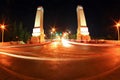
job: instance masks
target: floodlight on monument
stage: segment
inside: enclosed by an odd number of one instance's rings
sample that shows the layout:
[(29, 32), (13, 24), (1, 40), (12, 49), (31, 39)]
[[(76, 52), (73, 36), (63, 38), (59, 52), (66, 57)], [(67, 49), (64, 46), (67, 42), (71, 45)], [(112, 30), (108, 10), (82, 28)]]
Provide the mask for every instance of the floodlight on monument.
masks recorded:
[(34, 27), (32, 36), (40, 36), (40, 28), (35, 28)]
[(81, 27), (80, 30), (82, 35), (89, 35), (88, 28), (86, 27)]

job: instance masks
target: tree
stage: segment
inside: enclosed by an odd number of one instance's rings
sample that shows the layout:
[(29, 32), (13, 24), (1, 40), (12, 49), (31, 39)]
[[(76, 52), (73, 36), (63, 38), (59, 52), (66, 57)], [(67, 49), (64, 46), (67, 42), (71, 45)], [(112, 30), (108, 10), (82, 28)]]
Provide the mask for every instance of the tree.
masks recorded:
[(27, 40), (29, 40), (31, 36), (30, 32), (27, 31), (27, 29), (23, 28), (23, 24), (21, 23), (20, 22), (18, 29), (18, 39), (21, 41), (27, 42)]
[(76, 39), (76, 34), (70, 34), (69, 37), (69, 39)]
[[(12, 25), (9, 25), (7, 33), (8, 32), (7, 34), (8, 34), (7, 37), (9, 38), (9, 41), (24, 41), (24, 42), (27, 42), (27, 40), (29, 40), (31, 36), (30, 32), (29, 31), (27, 31), (27, 29), (23, 27), (23, 25), (21, 21), (19, 24), (16, 23), (16, 21)], [(18, 26), (17, 26), (18, 25)]]

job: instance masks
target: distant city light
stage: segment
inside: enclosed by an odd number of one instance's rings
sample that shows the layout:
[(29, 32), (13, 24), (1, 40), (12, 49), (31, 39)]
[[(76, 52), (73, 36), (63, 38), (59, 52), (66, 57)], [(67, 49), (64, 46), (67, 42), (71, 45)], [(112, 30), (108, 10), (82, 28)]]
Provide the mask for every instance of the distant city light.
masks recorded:
[(52, 28), (52, 32), (55, 32), (55, 28)]

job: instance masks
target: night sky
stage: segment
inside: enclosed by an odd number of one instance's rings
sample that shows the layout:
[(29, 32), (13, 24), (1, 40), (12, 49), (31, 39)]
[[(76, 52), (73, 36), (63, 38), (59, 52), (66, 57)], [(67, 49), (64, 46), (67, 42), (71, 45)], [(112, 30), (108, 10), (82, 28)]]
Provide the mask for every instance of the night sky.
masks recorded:
[(115, 22), (113, 21), (118, 21), (120, 18), (120, 0), (0, 0), (0, 23), (4, 22), (3, 21), (8, 25), (12, 24), (10, 23), (15, 21), (20, 22), (22, 22), (24, 26), (28, 28), (31, 33), (34, 26), (34, 22), (35, 18), (36, 10), (38, 6), (43, 6), (44, 10), (44, 25), (45, 33), (49, 34), (51, 26), (55, 26), (58, 32), (59, 31), (64, 31), (69, 30), (73, 33), (71, 34), (75, 34), (77, 30), (77, 18), (76, 9), (77, 5), (82, 5), (84, 8), (84, 10), (87, 22), (87, 25), (89, 28), (90, 35), (93, 37), (101, 37), (99, 38), (114, 36), (115, 40), (117, 37), (117, 31), (115, 27), (114, 28)]

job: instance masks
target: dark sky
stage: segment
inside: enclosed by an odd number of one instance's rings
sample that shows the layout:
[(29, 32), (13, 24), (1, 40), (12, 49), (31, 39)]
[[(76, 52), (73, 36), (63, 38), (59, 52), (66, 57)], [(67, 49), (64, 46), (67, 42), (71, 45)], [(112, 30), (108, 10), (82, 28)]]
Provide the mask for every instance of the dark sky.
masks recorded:
[(58, 32), (59, 31), (64, 31), (67, 29), (71, 30), (72, 33), (76, 33), (77, 25), (77, 20), (76, 9), (77, 5), (82, 5), (84, 8), (84, 10), (87, 22), (87, 26), (89, 27), (90, 35), (94, 37), (99, 37), (111, 35), (112, 36), (117, 36), (116, 29), (113, 27), (115, 23), (114, 24), (114, 20), (118, 21), (120, 18), (120, 0), (0, 0), (0, 22), (4, 21), (7, 23), (5, 24), (10, 24), (10, 21), (14, 22), (15, 21), (20, 21), (31, 31), (34, 26), (34, 22), (35, 18), (36, 10), (38, 6), (43, 6), (44, 10), (44, 28), (46, 33), (48, 33), (51, 27), (52, 26), (56, 26)]

